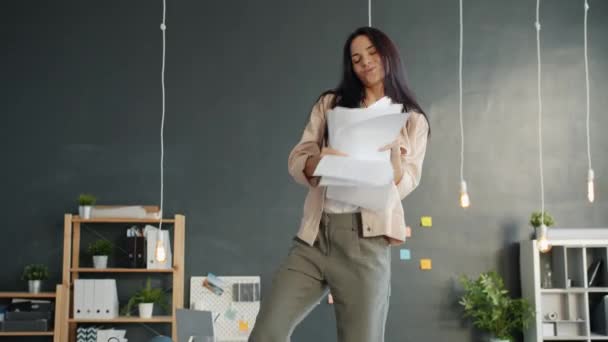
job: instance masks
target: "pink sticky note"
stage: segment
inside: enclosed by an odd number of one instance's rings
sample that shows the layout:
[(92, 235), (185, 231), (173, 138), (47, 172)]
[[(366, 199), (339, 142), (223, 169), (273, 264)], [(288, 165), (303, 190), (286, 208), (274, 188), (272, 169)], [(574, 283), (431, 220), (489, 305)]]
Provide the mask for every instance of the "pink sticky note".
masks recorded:
[(406, 234), (405, 234), (407, 238), (410, 238), (412, 234), (412, 231), (410, 226), (407, 226), (406, 229)]
[(329, 304), (333, 304), (334, 302), (332, 294), (330, 294), (332, 293), (328, 294), (328, 302)]

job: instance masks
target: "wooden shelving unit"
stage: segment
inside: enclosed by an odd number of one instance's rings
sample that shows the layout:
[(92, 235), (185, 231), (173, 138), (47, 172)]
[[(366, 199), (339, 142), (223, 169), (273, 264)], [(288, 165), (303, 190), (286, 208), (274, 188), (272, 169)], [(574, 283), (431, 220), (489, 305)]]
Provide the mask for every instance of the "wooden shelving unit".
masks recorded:
[(55, 300), (55, 308), (54, 329), (50, 331), (33, 331), (11, 332), (6, 332), (0, 331), (0, 338), (12, 336), (14, 337), (21, 336), (52, 336), (54, 342), (64, 342), (64, 336), (62, 328), (62, 320), (65, 315), (65, 310), (67, 307), (65, 306), (66, 292), (67, 290), (65, 286), (60, 284), (56, 286), (56, 292), (48, 292), (33, 294), (35, 293), (23, 292), (0, 292), (0, 298), (5, 299), (10, 299), (14, 298), (38, 300)]
[[(171, 324), (172, 339), (177, 342), (176, 309), (183, 308), (184, 294), (184, 268), (185, 226), (185, 216), (179, 214), (170, 219), (165, 218), (161, 221), (173, 228), (173, 240), (172, 253), (173, 267), (169, 269), (110, 268), (106, 269), (97, 269), (85, 267), (79, 265), (81, 245), (81, 225), (86, 224), (110, 223), (115, 224), (125, 223), (142, 224), (158, 224), (161, 219), (103, 218), (83, 219), (76, 215), (65, 214), (64, 219), (63, 273), (62, 283), (66, 285), (66, 309), (62, 322), (63, 328), (68, 333), (65, 341), (74, 342), (76, 338), (77, 324), (88, 323), (96, 324), (157, 323)], [(150, 274), (154, 273), (163, 274), (169, 274), (172, 278), (172, 301), (171, 316), (155, 316), (149, 319), (142, 319), (137, 316), (119, 317), (115, 319), (73, 319), (73, 288), (74, 280), (79, 278), (80, 274), (86, 273), (99, 274)], [(146, 206), (146, 210), (150, 212), (159, 211), (158, 206)], [(163, 226), (163, 229), (171, 228)], [(120, 284), (120, 278), (116, 282)], [(124, 226), (116, 225), (123, 228)]]

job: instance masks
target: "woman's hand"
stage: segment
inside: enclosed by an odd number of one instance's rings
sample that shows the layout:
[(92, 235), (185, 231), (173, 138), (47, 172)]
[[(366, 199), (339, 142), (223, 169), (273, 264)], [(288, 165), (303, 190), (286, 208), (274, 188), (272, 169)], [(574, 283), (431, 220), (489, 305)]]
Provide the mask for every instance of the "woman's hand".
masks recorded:
[(332, 148), (327, 147), (323, 147), (319, 156), (312, 156), (307, 159), (304, 170), (304, 174), (309, 178), (313, 177), (314, 171), (318, 165), (322, 157), (329, 155), (344, 156), (348, 156), (348, 154)]
[(403, 176), (403, 172), (401, 164), (401, 156), (406, 154), (406, 150), (401, 150), (398, 140), (396, 140), (380, 148), (379, 151), (382, 152), (390, 150), (390, 161), (393, 168), (394, 180), (395, 184), (398, 184)]

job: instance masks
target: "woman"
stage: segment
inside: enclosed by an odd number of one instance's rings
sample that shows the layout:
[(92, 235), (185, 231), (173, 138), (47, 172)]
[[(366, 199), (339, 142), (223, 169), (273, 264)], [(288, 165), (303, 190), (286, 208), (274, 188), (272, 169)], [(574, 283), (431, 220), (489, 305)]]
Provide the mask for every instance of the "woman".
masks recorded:
[[(288, 162), (289, 171), (296, 181), (308, 187), (309, 191), (305, 201), (302, 221), (288, 256), (274, 276), (269, 296), (263, 299), (256, 324), (250, 336), (249, 342), (288, 342), (293, 330), (330, 290), (333, 297), (336, 316), (338, 342), (383, 342), (390, 294), (390, 245), (398, 245), (405, 241), (406, 228), (401, 200), (419, 184), (429, 129), (428, 120), (407, 85), (397, 48), (385, 34), (375, 28), (363, 27), (351, 33), (344, 46), (342, 80), (336, 89), (323, 93), (313, 108), (300, 142), (291, 151)], [(353, 108), (368, 107), (387, 95), (392, 102), (402, 104), (404, 112), (409, 112), (410, 116), (397, 139), (387, 146), (379, 147), (380, 152), (390, 149), (394, 178), (393, 195), (388, 209), (382, 213), (325, 198), (325, 187), (318, 186), (319, 178), (312, 175), (322, 156), (346, 154), (326, 146), (327, 132), (325, 113), (337, 106)]]

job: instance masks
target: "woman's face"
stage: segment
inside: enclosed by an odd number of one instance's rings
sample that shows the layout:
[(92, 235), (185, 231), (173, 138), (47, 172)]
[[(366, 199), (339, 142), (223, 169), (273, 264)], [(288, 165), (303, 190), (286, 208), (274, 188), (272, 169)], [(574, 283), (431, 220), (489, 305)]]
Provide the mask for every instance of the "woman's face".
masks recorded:
[(382, 81), (383, 83), (384, 75), (384, 69), (382, 61), (382, 58), (376, 48), (366, 35), (361, 35), (354, 38), (351, 44), (351, 60), (354, 72), (361, 81), (366, 87), (371, 87)]

